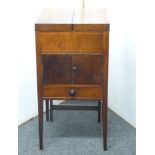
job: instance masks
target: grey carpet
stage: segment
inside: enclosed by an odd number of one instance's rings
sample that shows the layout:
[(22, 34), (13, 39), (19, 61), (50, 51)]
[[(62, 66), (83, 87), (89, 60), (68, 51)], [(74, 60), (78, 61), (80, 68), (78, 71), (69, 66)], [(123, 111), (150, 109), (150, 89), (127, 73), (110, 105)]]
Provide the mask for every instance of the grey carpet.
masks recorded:
[[(53, 123), (45, 121), (45, 114), (44, 117), (44, 150), (40, 151), (39, 149), (38, 136), (38, 119), (37, 117), (19, 127), (18, 149), (19, 155), (136, 155), (136, 142), (135, 138), (136, 134), (135, 128), (134, 128), (119, 117), (116, 114), (109, 110), (109, 122), (108, 129), (109, 127), (108, 140), (108, 151), (103, 151), (102, 138), (102, 132), (101, 123), (97, 122), (97, 111), (64, 111), (66, 110), (60, 111), (54, 111), (54, 119)], [(97, 103), (93, 101), (66, 101), (71, 104), (78, 103), (82, 103), (86, 104), (90, 103), (95, 105)]]

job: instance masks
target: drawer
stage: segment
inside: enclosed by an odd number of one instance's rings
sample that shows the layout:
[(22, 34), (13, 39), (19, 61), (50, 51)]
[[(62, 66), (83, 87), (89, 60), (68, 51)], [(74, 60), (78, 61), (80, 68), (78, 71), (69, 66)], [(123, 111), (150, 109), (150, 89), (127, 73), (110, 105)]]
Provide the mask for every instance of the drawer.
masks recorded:
[(61, 85), (63, 86), (59, 85), (56, 86), (52, 85), (44, 85), (43, 90), (43, 96), (46, 97), (50, 97), (54, 99), (101, 99), (103, 95), (102, 94), (102, 90), (100, 86), (96, 85), (92, 86), (93, 85), (84, 86), (80, 85), (76, 86), (76, 85), (69, 86)]
[(50, 53), (52, 52), (57, 53), (61, 53), (80, 52), (98, 52), (102, 52), (102, 48), (103, 44), (102, 39), (102, 33), (96, 32), (82, 33), (80, 32), (40, 32), (42, 36), (41, 42), (42, 52), (46, 53)]

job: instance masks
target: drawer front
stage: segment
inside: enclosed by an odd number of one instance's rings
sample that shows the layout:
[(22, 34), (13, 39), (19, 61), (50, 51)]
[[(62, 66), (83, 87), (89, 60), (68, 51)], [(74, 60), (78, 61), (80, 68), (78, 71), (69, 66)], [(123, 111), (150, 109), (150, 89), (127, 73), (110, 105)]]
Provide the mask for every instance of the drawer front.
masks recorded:
[(63, 99), (61, 98), (66, 99), (98, 99), (102, 98), (102, 90), (100, 86), (74, 86), (76, 85), (68, 86), (58, 86), (46, 85), (45, 87), (44, 85), (43, 91), (44, 97), (50, 97), (54, 99)]
[(91, 33), (72, 32), (56, 32), (58, 33), (52, 32), (42, 32), (42, 41), (41, 39), (42, 52), (49, 53), (53, 52), (58, 53), (66, 53), (75, 52), (86, 52), (90, 53), (95, 52), (102, 52), (102, 43), (103, 45), (102, 38), (102, 33), (95, 33), (89, 32)]

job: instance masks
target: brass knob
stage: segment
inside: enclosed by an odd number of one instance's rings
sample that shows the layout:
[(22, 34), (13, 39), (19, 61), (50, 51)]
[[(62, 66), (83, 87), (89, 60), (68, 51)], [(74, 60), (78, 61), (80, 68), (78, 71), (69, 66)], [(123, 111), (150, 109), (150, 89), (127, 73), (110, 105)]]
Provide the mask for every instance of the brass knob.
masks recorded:
[(74, 71), (78, 69), (77, 68), (76, 66), (73, 66), (73, 69)]
[(76, 93), (75, 90), (71, 89), (69, 92), (70, 97), (71, 96), (75, 96)]

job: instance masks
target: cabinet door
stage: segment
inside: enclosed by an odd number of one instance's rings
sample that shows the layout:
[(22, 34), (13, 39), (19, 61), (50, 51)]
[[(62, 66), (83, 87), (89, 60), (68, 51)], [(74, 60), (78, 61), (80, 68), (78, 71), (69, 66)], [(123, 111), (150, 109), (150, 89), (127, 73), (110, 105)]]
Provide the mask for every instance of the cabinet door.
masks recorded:
[(48, 54), (44, 54), (43, 57), (43, 83), (46, 84), (70, 84), (72, 81), (72, 67), (71, 69), (72, 63), (72, 57), (69, 55), (63, 55), (59, 54), (59, 55)]
[(101, 83), (102, 67), (102, 58), (104, 58), (100, 55), (89, 55), (83, 54), (85, 55), (74, 55), (73, 58), (73, 63), (72, 67), (73, 71), (73, 80), (74, 84), (99, 84)]

